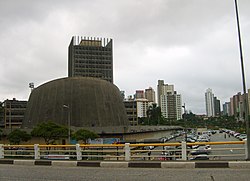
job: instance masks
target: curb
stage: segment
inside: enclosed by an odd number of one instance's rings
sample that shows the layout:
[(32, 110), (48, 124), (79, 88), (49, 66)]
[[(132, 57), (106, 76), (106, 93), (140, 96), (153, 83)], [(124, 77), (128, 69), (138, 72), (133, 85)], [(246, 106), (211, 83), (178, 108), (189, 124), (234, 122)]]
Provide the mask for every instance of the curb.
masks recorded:
[(248, 170), (250, 167), (250, 162), (248, 161), (239, 161), (235, 162), (229, 162), (229, 168), (242, 169), (240, 168), (245, 169), (247, 168)]
[(129, 167), (128, 162), (101, 162), (100, 165), (100, 167), (111, 168), (128, 168)]
[(174, 168), (178, 168), (182, 169), (183, 168), (187, 169), (202, 168), (223, 168), (244, 169), (249, 169), (250, 167), (250, 161), (231, 161), (227, 162), (219, 161), (203, 162), (205, 161), (189, 162), (190, 161), (184, 162), (139, 162), (133, 161), (129, 162), (123, 161), (112, 162), (106, 161), (71, 161), (49, 160), (18, 160), (4, 159), (0, 159), (0, 164), (24, 165), (33, 166), (52, 166), (73, 167), (93, 167), (114, 168), (161, 168), (165, 169)]
[(195, 162), (161, 162), (161, 168), (195, 168)]
[(14, 160), (13, 164), (16, 165), (35, 165), (35, 160)]
[(76, 167), (77, 165), (77, 161), (52, 161), (52, 166), (56, 166), (71, 167)]
[(229, 166), (228, 162), (195, 162), (195, 168), (229, 168)]

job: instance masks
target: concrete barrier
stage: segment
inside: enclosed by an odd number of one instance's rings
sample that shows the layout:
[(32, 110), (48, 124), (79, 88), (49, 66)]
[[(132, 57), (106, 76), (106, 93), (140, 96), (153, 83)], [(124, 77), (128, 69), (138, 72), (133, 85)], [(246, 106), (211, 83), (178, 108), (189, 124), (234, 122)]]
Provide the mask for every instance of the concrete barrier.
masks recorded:
[(228, 162), (222, 162), (220, 161), (216, 162), (218, 161), (214, 162), (213, 161), (209, 162), (208, 161), (206, 162), (198, 161), (196, 162), (195, 163), (195, 168), (229, 168), (229, 166)]
[(128, 167), (143, 168), (161, 168), (161, 162), (146, 162), (148, 161), (143, 162), (139, 161), (141, 162), (134, 161), (132, 162), (128, 162)]
[(0, 159), (0, 164), (13, 164), (14, 162), (14, 160), (4, 159)]
[(195, 168), (195, 163), (193, 162), (162, 162), (161, 164), (161, 168)]
[(101, 162), (100, 165), (101, 167), (112, 168), (128, 168), (128, 162)]
[(77, 166), (88, 167), (100, 167), (100, 162), (98, 161), (77, 161)]
[(52, 165), (52, 161), (44, 160), (35, 160), (34, 165), (48, 166), (51, 166)]
[(233, 162), (229, 162), (229, 168), (240, 169), (247, 169), (245, 168), (249, 169), (250, 167), (250, 161), (235, 161)]
[(77, 161), (52, 161), (52, 166), (58, 166), (69, 167), (73, 167), (77, 166)]
[(14, 160), (13, 164), (16, 165), (28, 165), (33, 166), (35, 162), (35, 160)]
[(138, 161), (129, 162), (101, 161), (103, 162), (95, 161), (70, 161), (48, 160), (18, 160), (0, 159), (0, 164), (5, 164), (24, 165), (28, 165), (33, 166), (37, 165), (42, 166), (49, 166), (76, 167), (95, 167), (116, 168), (165, 168), (163, 169), (172, 168), (188, 169), (203, 168), (223, 168), (244, 169), (250, 169), (250, 161), (223, 161), (225, 162), (220, 161), (202, 162), (204, 161), (190, 162), (136, 162)]

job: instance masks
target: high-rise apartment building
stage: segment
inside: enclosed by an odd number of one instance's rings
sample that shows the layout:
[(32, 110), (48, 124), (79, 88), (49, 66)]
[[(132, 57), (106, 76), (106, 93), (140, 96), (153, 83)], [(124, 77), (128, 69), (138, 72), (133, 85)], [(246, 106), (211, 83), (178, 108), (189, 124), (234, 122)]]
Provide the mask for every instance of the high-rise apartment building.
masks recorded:
[(178, 120), (182, 118), (182, 107), (181, 103), (182, 103), (181, 99), (181, 95), (180, 94), (176, 94), (176, 92), (173, 93), (175, 94), (171, 94), (163, 95), (161, 97), (161, 108), (162, 116), (171, 120)]
[(137, 106), (137, 117), (141, 118), (146, 117), (147, 117), (147, 111), (149, 106), (148, 104), (148, 100), (146, 99), (138, 99), (136, 100)]
[[(233, 116), (238, 120), (244, 121), (245, 113), (245, 106), (244, 93), (242, 96), (241, 92), (239, 92), (235, 95), (234, 95), (230, 98), (230, 102), (225, 102), (227, 103), (223, 104), (223, 114), (226, 115)], [(247, 93), (247, 96), (246, 96), (248, 100), (248, 105), (249, 107), (250, 99), (250, 98)], [(250, 89), (248, 90), (249, 92), (250, 90)], [(249, 115), (249, 112), (248, 113)]]
[(135, 97), (134, 95), (135, 99), (141, 99), (145, 98), (145, 95), (143, 90), (136, 90)]
[(150, 102), (155, 103), (155, 92), (153, 88), (151, 87), (147, 88), (149, 89), (145, 89), (145, 98)]
[(220, 116), (221, 114), (220, 100), (217, 99), (217, 97), (214, 97), (214, 112), (215, 116)]
[(245, 109), (244, 102), (244, 95), (241, 94), (241, 92), (238, 92), (237, 94), (233, 96), (230, 100), (232, 107), (233, 114), (232, 115), (236, 117), (239, 120), (244, 120)]
[(162, 107), (161, 106), (161, 96), (164, 95), (169, 95), (174, 94), (174, 85), (164, 84), (164, 80), (158, 80), (157, 90), (158, 94), (157, 97), (158, 95), (158, 106)]
[(225, 102), (223, 105), (223, 115), (230, 116), (231, 114), (231, 109), (230, 102)]
[(112, 43), (112, 39), (92, 38), (87, 38), (77, 37), (73, 36), (71, 40), (70, 44), (68, 48), (68, 76), (71, 77), (81, 76), (84, 77), (93, 77), (103, 79), (113, 83), (113, 56)]
[(162, 80), (158, 80), (157, 93), (158, 91), (158, 103), (160, 103), (159, 106), (161, 107), (161, 111), (164, 118), (167, 118), (173, 120), (178, 120), (182, 118), (182, 104), (181, 95), (174, 91), (174, 85), (164, 84), (164, 81)]
[(162, 90), (163, 92), (164, 80), (158, 80), (157, 91), (157, 95), (158, 101), (157, 99), (158, 103), (157, 101), (159, 107), (160, 105), (161, 107), (161, 95), (163, 95)]
[(206, 113), (208, 117), (213, 117), (215, 116), (214, 107), (214, 94), (212, 93), (212, 89), (208, 88), (206, 91), (205, 96), (206, 109)]

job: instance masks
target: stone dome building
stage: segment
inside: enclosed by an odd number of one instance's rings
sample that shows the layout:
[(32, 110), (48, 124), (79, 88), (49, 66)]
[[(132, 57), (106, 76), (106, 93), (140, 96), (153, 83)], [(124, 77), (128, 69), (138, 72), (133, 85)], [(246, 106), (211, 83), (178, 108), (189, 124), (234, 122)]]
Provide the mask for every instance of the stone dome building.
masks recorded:
[(70, 119), (70, 125), (74, 127), (99, 127), (128, 126), (129, 122), (126, 114), (125, 109), (119, 89), (113, 84), (107, 81), (95, 78), (79, 77), (71, 77), (67, 78), (62, 78), (48, 82), (34, 89), (29, 98), (25, 115), (25, 119), (23, 123), (23, 128), (32, 128), (39, 123), (46, 121), (53, 121), (59, 124), (66, 125), (68, 124), (68, 119)]

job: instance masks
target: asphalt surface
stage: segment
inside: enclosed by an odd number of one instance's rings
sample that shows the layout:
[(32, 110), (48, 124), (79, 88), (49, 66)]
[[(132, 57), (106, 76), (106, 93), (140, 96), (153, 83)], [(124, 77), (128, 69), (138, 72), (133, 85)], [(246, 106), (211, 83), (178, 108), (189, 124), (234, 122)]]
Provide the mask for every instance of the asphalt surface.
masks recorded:
[(132, 180), (141, 181), (139, 180), (151, 181), (155, 180), (159, 181), (163, 180), (190, 181), (222, 181), (249, 180), (249, 175), (250, 169), (184, 169), (166, 169), (144, 168), (106, 168), (76, 167), (61, 167), (39, 166), (28, 166), (0, 165), (0, 181), (45, 181), (56, 181), (65, 180), (69, 181), (86, 180), (105, 180), (109, 181), (113, 180), (120, 181), (118, 180), (134, 181)]

